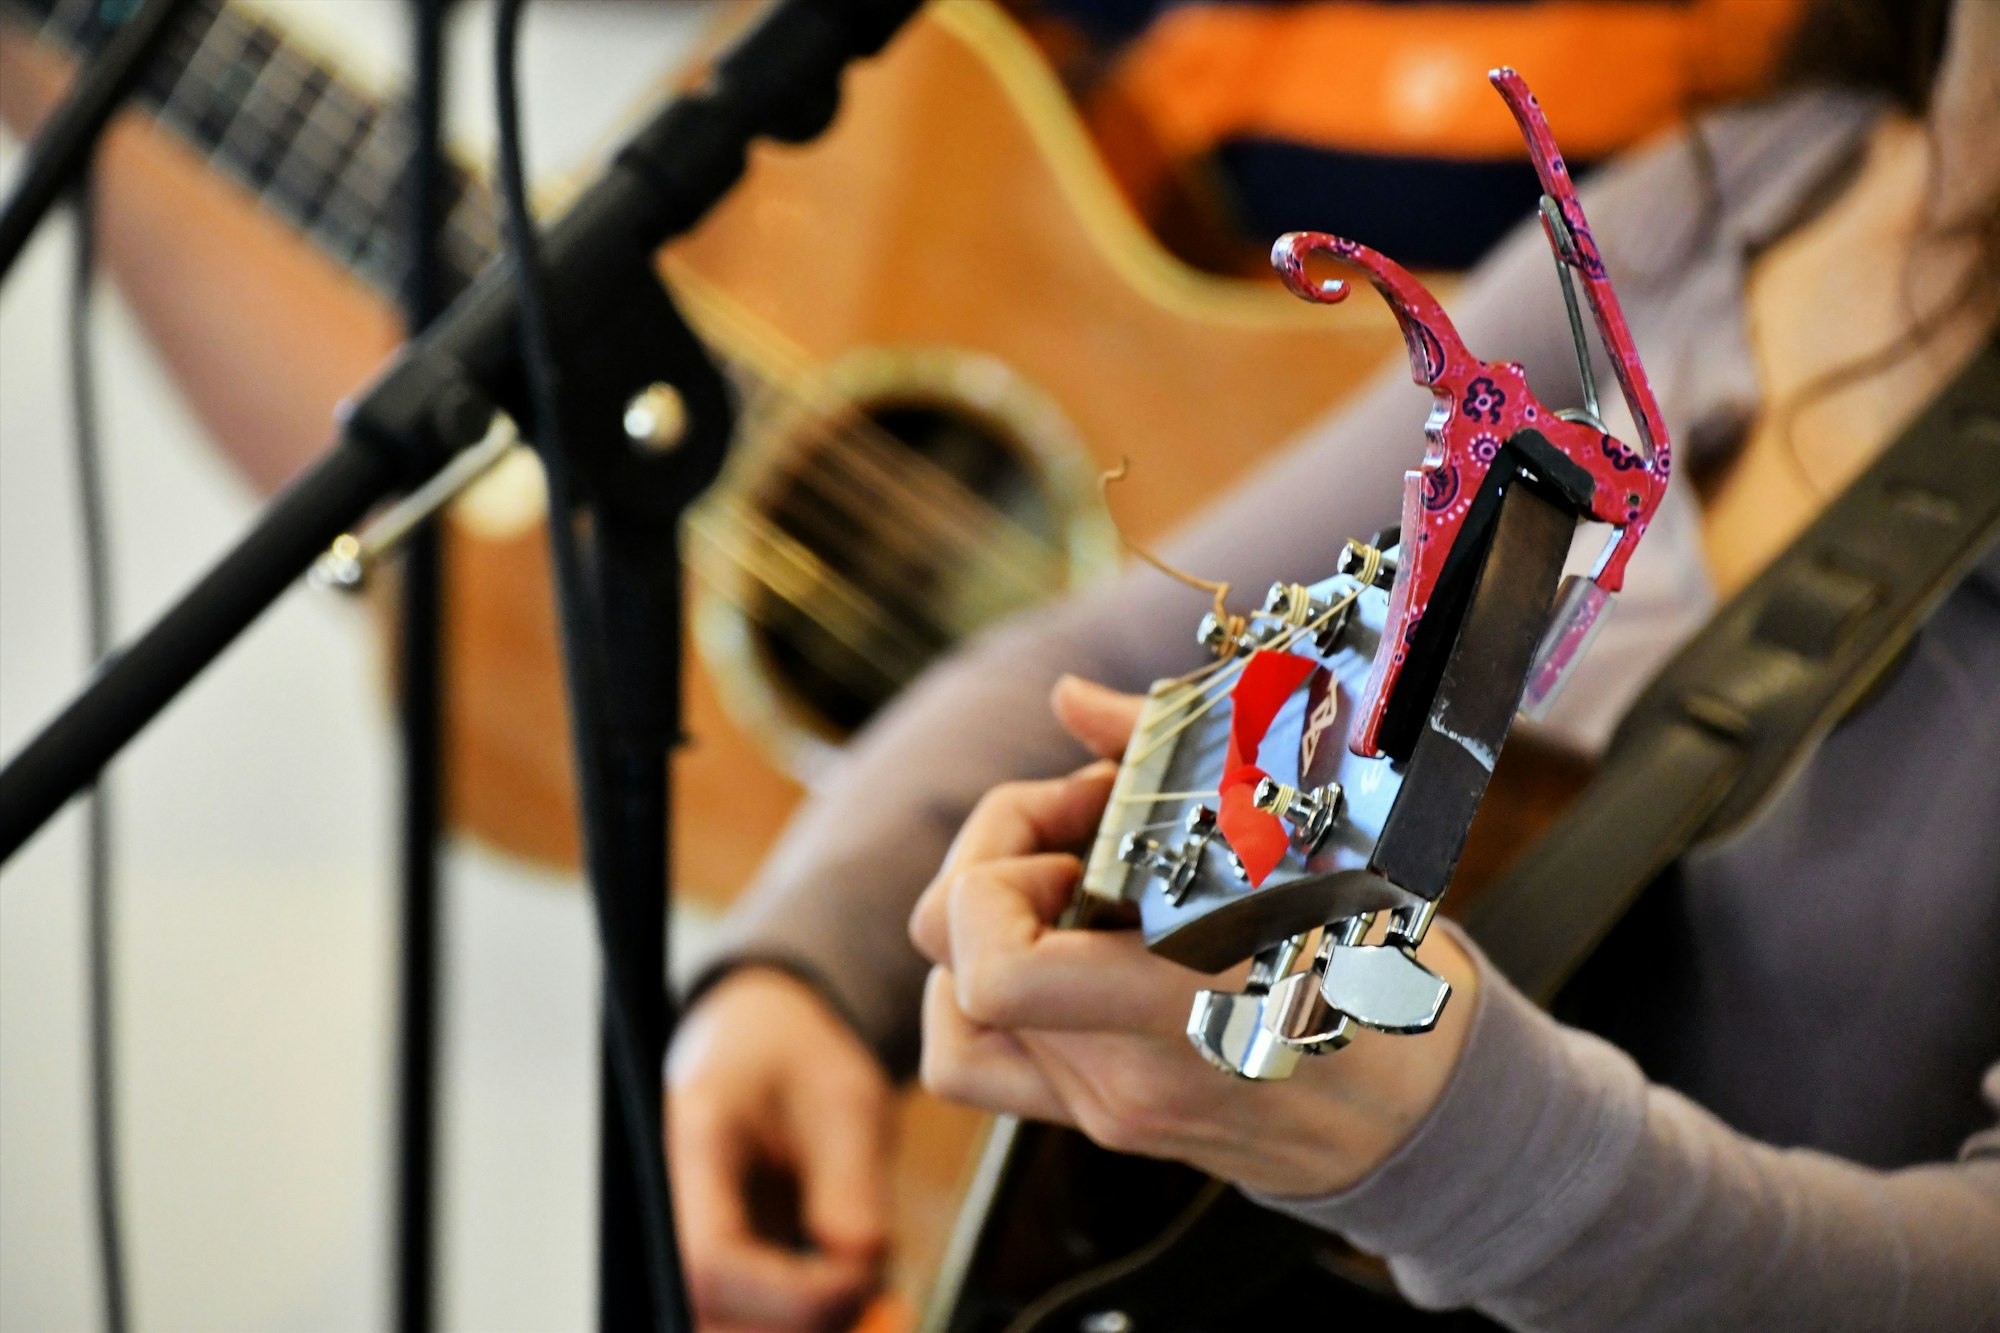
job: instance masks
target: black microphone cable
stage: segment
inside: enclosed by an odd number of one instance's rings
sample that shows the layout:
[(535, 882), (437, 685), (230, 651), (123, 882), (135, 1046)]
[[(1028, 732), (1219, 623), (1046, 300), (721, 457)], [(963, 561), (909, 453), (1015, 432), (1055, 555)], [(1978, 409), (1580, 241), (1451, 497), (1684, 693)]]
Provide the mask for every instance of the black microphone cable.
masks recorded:
[[(128, 1311), (118, 1179), (112, 911), (111, 802), (102, 774), (85, 802), (86, 954), (86, 1018), (89, 1054), (89, 1115), (96, 1224), (105, 1326), (113, 1333), (125, 1333)], [(69, 296), (68, 337), (77, 493), (85, 587), (88, 654), (94, 665), (110, 655), (114, 635), (109, 542), (91, 331), (92, 295), (96, 265), (93, 189), (87, 170), (71, 192), (75, 235)]]
[(494, 23), (498, 177), (502, 193), (504, 233), (518, 295), (522, 354), (534, 415), (524, 435), (533, 441), (547, 476), (549, 529), (569, 717), (577, 763), (576, 779), (587, 876), (604, 968), (604, 1000), (612, 1078), (636, 1183), (655, 1327), (672, 1330), (686, 1325), (664, 1158), (663, 1126), (649, 1114), (644, 1079), (661, 1077), (643, 1057), (632, 1005), (642, 986), (664, 986), (664, 979), (636, 977), (610, 918), (605, 876), (610, 866), (605, 767), (597, 716), (599, 693), (597, 609), (584, 576), (574, 523), (574, 490), (564, 446), (558, 366), (542, 283), (537, 235), (526, 197), (519, 112), (517, 59), (523, 0), (499, 0)]

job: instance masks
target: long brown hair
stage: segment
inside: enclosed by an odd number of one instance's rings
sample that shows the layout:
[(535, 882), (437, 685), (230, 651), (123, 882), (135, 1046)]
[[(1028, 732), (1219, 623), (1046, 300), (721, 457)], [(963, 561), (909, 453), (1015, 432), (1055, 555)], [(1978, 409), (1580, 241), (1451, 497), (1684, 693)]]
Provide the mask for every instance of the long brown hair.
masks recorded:
[(1884, 94), (1909, 113), (1920, 116), (1928, 111), (1943, 55), (1950, 0), (1820, 0), (1803, 15), (1781, 64), (1783, 82), (1790, 85), (1829, 85)]
[[(1881, 94), (1915, 117), (1929, 114), (1943, 65), (1952, 0), (1820, 0), (1802, 19), (1784, 63), (1784, 80), (1790, 86), (1834, 86)], [(1829, 370), (1803, 387), (1786, 411), (1792, 415), (1800, 405), (1838, 387), (1886, 369), (1918, 350), (1940, 331), (1970, 311), (2000, 311), (2000, 184), (1996, 184), (1985, 199), (1964, 218), (1936, 228), (1922, 242), (1972, 242), (1977, 258), (1960, 287), (1929, 309), (1913, 309), (1910, 333), (1852, 363)], [(1942, 183), (1943, 165), (1933, 141), (1930, 176), (1933, 192)]]

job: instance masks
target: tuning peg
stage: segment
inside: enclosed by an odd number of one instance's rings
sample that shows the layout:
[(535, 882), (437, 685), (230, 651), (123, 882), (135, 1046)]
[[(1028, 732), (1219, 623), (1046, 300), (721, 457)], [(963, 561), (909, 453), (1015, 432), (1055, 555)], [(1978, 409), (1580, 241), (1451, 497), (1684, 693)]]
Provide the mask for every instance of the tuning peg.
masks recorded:
[(1388, 1032), (1414, 1033), (1427, 1031), (1434, 1027), (1451, 992), (1450, 984), (1417, 961), (1410, 951), (1393, 943), (1334, 948), (1326, 959), (1319, 994), (1332, 1009), (1365, 1026)]
[(1270, 586), (1260, 610), (1262, 616), (1289, 626), (1304, 626), (1328, 612), (1331, 603), (1313, 597), (1310, 589), (1302, 584), (1280, 581)]
[(1178, 906), (1192, 885), (1204, 841), (1190, 841), (1178, 849), (1171, 849), (1154, 840), (1135, 833), (1127, 833), (1117, 847), (1120, 861), (1161, 879), (1170, 902)]
[(1337, 573), (1354, 579), (1363, 586), (1386, 587), (1393, 582), (1396, 565), (1390, 553), (1356, 539), (1348, 539), (1336, 564)]
[(1238, 615), (1219, 617), (1212, 611), (1204, 614), (1197, 626), (1196, 641), (1218, 659), (1246, 654), (1258, 647), (1255, 637), (1251, 634), (1246, 620)]
[(1323, 842), (1338, 817), (1344, 801), (1344, 791), (1337, 782), (1304, 792), (1268, 777), (1259, 781), (1252, 794), (1253, 805), (1268, 813), (1281, 816), (1291, 823), (1295, 841), (1302, 851), (1309, 855)]
[(1240, 1077), (1262, 1081), (1276, 1081), (1292, 1076), (1301, 1055), (1335, 1049), (1351, 1040), (1352, 1026), (1347, 1016), (1333, 1011), (1318, 995), (1320, 977), (1314, 969), (1286, 975), (1266, 993), (1235, 993), (1211, 990), (1198, 991), (1186, 1029), (1191, 1043), (1211, 1064)]
[(1260, 1021), (1264, 997), (1203, 989), (1196, 996), (1186, 1029), (1190, 1042), (1209, 1062), (1223, 1071), (1254, 1080), (1279, 1080), (1289, 1077), (1296, 1067), (1302, 1051), (1277, 1039)]

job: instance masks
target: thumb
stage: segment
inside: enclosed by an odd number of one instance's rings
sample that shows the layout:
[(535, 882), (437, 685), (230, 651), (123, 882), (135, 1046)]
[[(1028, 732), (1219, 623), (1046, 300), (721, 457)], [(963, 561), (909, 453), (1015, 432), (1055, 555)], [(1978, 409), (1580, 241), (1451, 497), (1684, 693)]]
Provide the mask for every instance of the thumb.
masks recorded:
[(1058, 681), (1052, 693), (1051, 704), (1058, 720), (1068, 733), (1101, 758), (1117, 758), (1123, 753), (1146, 701), (1142, 696), (1126, 694), (1077, 676), (1065, 674)]

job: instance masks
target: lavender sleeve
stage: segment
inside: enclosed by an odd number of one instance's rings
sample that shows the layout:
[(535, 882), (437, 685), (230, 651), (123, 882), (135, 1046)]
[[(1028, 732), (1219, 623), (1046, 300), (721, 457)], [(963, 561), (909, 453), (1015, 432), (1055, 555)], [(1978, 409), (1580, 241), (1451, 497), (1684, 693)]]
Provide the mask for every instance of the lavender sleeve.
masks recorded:
[[(1261, 1200), (1387, 1257), (1405, 1294), (1426, 1307), (1474, 1306), (1516, 1328), (1539, 1330), (1743, 1328), (1777, 1330), (2000, 1329), (2000, 1129), (1974, 1135), (1957, 1160), (1882, 1171), (1807, 1148), (1780, 1149), (1744, 1136), (1678, 1093), (1651, 1083), (1623, 1050), (1560, 1024), (1530, 1004), (1480, 959), (1481, 993), (1463, 1057), (1439, 1106), (1391, 1160), (1347, 1193), (1313, 1201)], [(2000, 1114), (2000, 1065), (1983, 1079), (1989, 1114)]]

